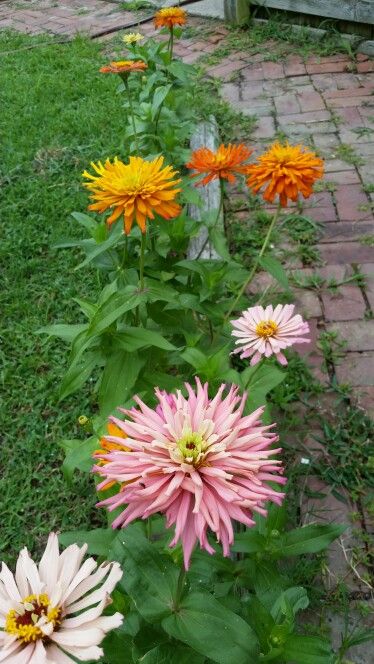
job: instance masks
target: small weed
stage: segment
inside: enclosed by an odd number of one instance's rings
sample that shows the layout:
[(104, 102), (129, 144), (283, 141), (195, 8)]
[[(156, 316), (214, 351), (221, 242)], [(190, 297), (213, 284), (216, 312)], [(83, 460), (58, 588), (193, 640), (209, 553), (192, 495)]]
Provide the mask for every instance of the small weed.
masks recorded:
[(347, 144), (340, 144), (335, 151), (336, 156), (347, 163), (357, 166), (363, 165), (365, 162), (355, 151), (351, 145)]
[(333, 193), (337, 190), (337, 186), (335, 182), (326, 180), (321, 180), (317, 182), (316, 182), (314, 186), (314, 192), (319, 193), (325, 191), (332, 193)]
[(154, 4), (151, 2), (146, 1), (148, 0), (127, 0), (129, 1), (125, 1), (120, 4), (121, 9), (131, 11), (135, 11), (145, 9), (155, 9)]
[(365, 193), (369, 194), (374, 193), (374, 183), (365, 183), (362, 188)]
[(374, 422), (364, 414), (362, 410), (354, 407), (348, 406), (333, 423), (323, 422), (323, 437), (317, 440), (325, 445), (331, 459), (331, 463), (320, 463), (318, 469), (320, 474), (327, 483), (338, 490), (342, 487), (346, 488), (354, 500), (374, 487), (374, 476), (373, 472), (374, 462)]
[(374, 246), (374, 235), (368, 235), (360, 238), (360, 240), (359, 240), (362, 245), (364, 245), (372, 247)]
[(338, 333), (329, 331), (330, 332), (322, 332), (319, 338), (318, 346), (323, 355), (324, 361), (324, 366), (326, 370), (332, 367), (334, 364), (339, 362), (345, 353), (346, 342), (340, 339)]
[(362, 126), (362, 127), (351, 128), (353, 129), (351, 131), (355, 133), (360, 137), (369, 136), (374, 132), (374, 130), (370, 128)]
[(315, 246), (317, 242), (319, 233), (320, 226), (316, 222), (301, 214), (292, 214), (285, 218), (282, 225), (284, 226), (288, 234), (296, 246), (296, 252), (304, 265), (308, 265), (315, 264), (320, 262), (320, 255), (318, 250)]

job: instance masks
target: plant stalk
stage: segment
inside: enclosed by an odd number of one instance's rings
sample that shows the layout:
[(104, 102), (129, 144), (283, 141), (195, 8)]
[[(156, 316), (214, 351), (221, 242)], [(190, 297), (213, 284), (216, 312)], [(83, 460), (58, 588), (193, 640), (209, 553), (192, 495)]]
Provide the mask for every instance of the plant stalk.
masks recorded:
[(175, 609), (178, 610), (179, 608), (180, 603), (183, 596), (185, 583), (186, 579), (186, 572), (183, 563), (182, 563), (179, 574), (177, 584), (176, 594), (175, 601)]
[(250, 272), (249, 276), (243, 284), (238, 294), (226, 315), (224, 319), (224, 323), (226, 323), (232, 313), (235, 309), (238, 302), (242, 296), (244, 292), (252, 280), (257, 270), (259, 263), (265, 252), (267, 248), (270, 241), (273, 230), (278, 219), (281, 208), (281, 204), (279, 203), (276, 211), (271, 222), (260, 252), (256, 258), (253, 266)]
[(131, 119), (132, 119), (132, 123), (134, 135), (134, 139), (137, 153), (138, 156), (140, 156), (140, 153), (138, 137), (136, 129), (135, 119), (135, 115), (132, 100), (132, 98), (127, 76), (124, 76), (123, 79), (129, 103)]
[(140, 291), (144, 291), (144, 259), (145, 255), (146, 237), (146, 232), (144, 232), (143, 234), (142, 232), (141, 243), (141, 248), (139, 265), (140, 283), (139, 281)]
[(170, 29), (169, 48), (170, 62), (172, 62), (173, 56), (174, 37), (174, 28), (172, 25)]
[[(219, 181), (220, 183), (220, 204), (218, 209), (217, 216), (212, 228), (215, 229), (217, 225), (219, 222), (222, 211), (223, 213), (224, 191), (223, 181), (220, 177)], [(207, 231), (208, 233), (207, 237), (205, 241), (196, 258), (196, 260), (200, 258), (206, 247), (209, 241), (209, 231)]]

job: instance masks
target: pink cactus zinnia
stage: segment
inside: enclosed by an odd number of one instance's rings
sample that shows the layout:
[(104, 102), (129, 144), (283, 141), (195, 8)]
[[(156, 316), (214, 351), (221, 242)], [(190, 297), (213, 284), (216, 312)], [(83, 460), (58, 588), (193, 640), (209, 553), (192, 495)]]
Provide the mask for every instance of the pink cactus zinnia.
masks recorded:
[[(127, 505), (113, 523), (113, 527), (125, 527), (138, 517), (146, 518), (158, 512), (166, 514), (167, 526), (175, 525), (175, 534), (170, 546), (175, 546), (179, 540), (183, 545), (185, 566), (188, 570), (192, 551), (198, 539), (201, 547), (212, 554), (216, 551), (209, 543), (207, 535), (208, 528), (215, 533), (217, 541), (221, 542), (224, 555), (228, 557), (234, 537), (232, 519), (249, 526), (254, 526), (253, 511), (266, 515), (265, 503), (269, 500), (281, 505), (284, 495), (269, 486), (268, 482), (285, 483), (280, 461), (272, 458), (281, 449), (271, 449), (272, 444), (279, 438), (259, 421), (264, 409), (260, 408), (249, 415), (243, 416), (246, 395), (238, 396), (238, 387), (232, 386), (224, 397), (225, 384), (221, 386), (213, 399), (208, 398), (208, 384), (202, 385), (198, 378), (196, 391), (187, 383), (187, 398), (179, 391), (174, 395), (155, 390), (159, 403), (155, 410), (151, 409), (137, 397), (133, 397), (139, 407), (121, 411), (131, 419), (122, 420), (112, 417), (112, 421), (126, 432), (126, 445), (131, 451), (113, 451), (103, 456), (107, 463), (93, 467), (94, 471), (105, 478), (99, 488), (114, 480), (120, 484), (119, 492), (99, 503), (112, 510)], [(107, 436), (108, 441), (116, 442), (117, 438)]]
[(310, 339), (305, 337), (309, 332), (309, 326), (299, 314), (293, 315), (295, 305), (284, 305), (278, 304), (274, 309), (271, 304), (265, 308), (261, 306), (251, 307), (244, 311), (239, 319), (230, 321), (234, 328), (231, 335), (239, 338), (235, 343), (239, 346), (232, 352), (239, 353), (242, 359), (252, 357), (250, 362), (252, 366), (258, 363), (263, 355), (269, 358), (273, 353), (282, 365), (287, 365), (287, 359), (281, 351), (297, 343), (309, 343)]
[(0, 662), (7, 664), (73, 664), (77, 661), (99, 660), (104, 654), (100, 645), (107, 632), (122, 625), (123, 617), (119, 612), (107, 617), (101, 614), (111, 601), (109, 595), (123, 575), (118, 562), (102, 563), (99, 567), (93, 558), (83, 560), (88, 545), (80, 547), (75, 544), (68, 546), (60, 555), (57, 534), (51, 533), (45, 550), (38, 567), (25, 548), (19, 554), (14, 575), (3, 562), (0, 574)]

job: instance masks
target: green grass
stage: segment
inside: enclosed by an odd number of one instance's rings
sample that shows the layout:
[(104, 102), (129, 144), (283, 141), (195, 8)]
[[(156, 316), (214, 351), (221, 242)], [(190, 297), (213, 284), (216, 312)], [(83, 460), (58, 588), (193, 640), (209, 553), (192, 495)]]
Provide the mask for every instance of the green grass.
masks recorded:
[(58, 390), (67, 362), (65, 346), (34, 334), (41, 326), (55, 322), (77, 322), (79, 315), (72, 305), (71, 297), (95, 297), (97, 282), (95, 272), (74, 272), (78, 254), (71, 251), (54, 251), (51, 246), (65, 236), (82, 236), (82, 231), (69, 216), (72, 210), (85, 211), (88, 197), (81, 186), (81, 172), (91, 161), (121, 153), (121, 104), (115, 92), (118, 82), (114, 77), (99, 75), (98, 68), (105, 60), (99, 44), (81, 39), (62, 45), (45, 45), (51, 37), (33, 38), (12, 33), (0, 33), (1, 84), (0, 89), (0, 201), (2, 224), (2, 234), (0, 247), (2, 282), (1, 294), (2, 326), (0, 351), (3, 404), (0, 486), (2, 513), (0, 559), (11, 560), (23, 544), (35, 551), (43, 545), (49, 529), (64, 530), (78, 527), (85, 528), (102, 518), (94, 506), (95, 496), (92, 483), (83, 477), (67, 488), (61, 473), (61, 453), (58, 443), (60, 439), (80, 436), (77, 417), (90, 410), (88, 392), (58, 403)]

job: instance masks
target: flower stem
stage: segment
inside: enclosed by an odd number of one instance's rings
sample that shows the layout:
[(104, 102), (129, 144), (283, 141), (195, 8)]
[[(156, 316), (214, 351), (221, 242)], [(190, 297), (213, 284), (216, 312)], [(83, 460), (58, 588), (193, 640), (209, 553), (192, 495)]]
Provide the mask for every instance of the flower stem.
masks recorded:
[(172, 62), (173, 56), (174, 35), (174, 27), (172, 26), (171, 25), (170, 30), (169, 48), (170, 62)]
[(140, 286), (140, 290), (143, 291), (144, 289), (144, 260), (146, 241), (146, 232), (144, 232), (143, 234), (142, 232), (141, 242), (141, 246), (140, 259), (139, 266), (140, 280), (139, 284)]
[(257, 256), (250, 272), (249, 276), (243, 284), (238, 294), (226, 315), (224, 319), (224, 323), (226, 323), (232, 313), (235, 309), (238, 303), (244, 292), (252, 280), (256, 272), (261, 259), (263, 256), (267, 248), (270, 241), (273, 230), (278, 219), (281, 208), (280, 202), (271, 222), (260, 252)]
[(134, 109), (133, 107), (132, 98), (127, 76), (124, 76), (123, 79), (129, 103), (131, 119), (132, 119), (132, 124), (133, 128), (134, 138), (137, 154), (138, 155), (140, 155), (139, 145), (137, 132), (136, 129)]
[[(216, 228), (221, 216), (221, 214), (223, 210), (224, 192), (223, 180), (221, 178), (219, 179), (220, 185), (220, 202), (217, 214), (216, 219), (212, 227), (214, 229)], [(209, 231), (206, 239), (196, 258), (197, 259), (199, 259), (204, 251), (209, 241)]]
[(176, 610), (180, 609), (179, 608), (180, 603), (183, 596), (185, 583), (186, 579), (186, 572), (183, 563), (182, 563), (179, 574), (177, 582), (175, 601), (174, 605)]

